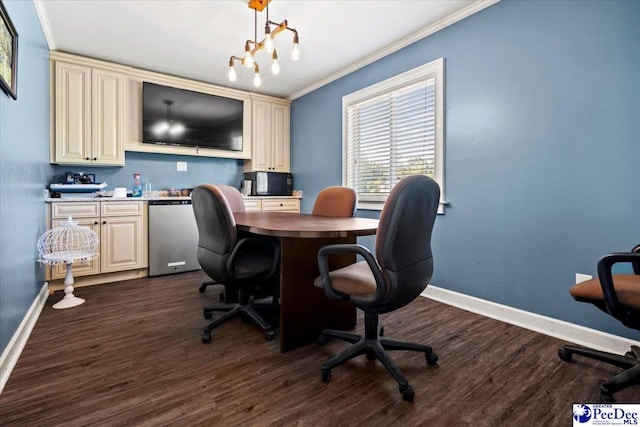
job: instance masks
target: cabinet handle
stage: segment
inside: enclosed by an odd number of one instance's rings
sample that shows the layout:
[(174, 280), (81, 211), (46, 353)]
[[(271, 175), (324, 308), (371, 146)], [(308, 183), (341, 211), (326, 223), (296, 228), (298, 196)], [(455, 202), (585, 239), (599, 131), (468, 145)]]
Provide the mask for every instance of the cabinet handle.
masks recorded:
[(93, 161), (97, 161), (97, 157), (95, 157), (94, 156)]
[(280, 203), (281, 208), (283, 205), (283, 203)]
[(105, 220), (104, 219), (102, 223), (103, 225), (107, 224), (107, 221)]
[(99, 221), (95, 221), (94, 224), (94, 225), (98, 225), (99, 223)]
[(88, 157), (86, 157), (85, 160), (87, 160), (87, 161), (91, 159)]

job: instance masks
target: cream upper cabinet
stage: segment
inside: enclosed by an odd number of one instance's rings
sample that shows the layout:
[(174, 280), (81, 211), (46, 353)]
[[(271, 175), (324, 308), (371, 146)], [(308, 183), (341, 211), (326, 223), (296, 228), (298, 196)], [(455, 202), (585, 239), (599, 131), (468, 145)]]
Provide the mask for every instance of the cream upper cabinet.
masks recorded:
[(124, 74), (116, 72), (75, 63), (69, 63), (62, 61), (54, 61), (53, 123), (55, 128), (51, 162), (61, 164), (101, 165), (118, 166), (124, 165), (123, 112)]
[(254, 96), (252, 100), (252, 158), (245, 163), (245, 171), (259, 171), (290, 172), (290, 103), (280, 100)]

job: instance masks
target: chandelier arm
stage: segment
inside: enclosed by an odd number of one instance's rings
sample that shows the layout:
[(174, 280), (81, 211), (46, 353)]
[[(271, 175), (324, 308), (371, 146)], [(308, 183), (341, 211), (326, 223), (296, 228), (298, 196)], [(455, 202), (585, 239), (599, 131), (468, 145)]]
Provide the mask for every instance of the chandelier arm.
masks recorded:
[[(296, 30), (292, 28), (288, 27), (288, 20), (284, 20), (280, 23), (272, 21), (267, 21), (267, 25), (274, 25), (278, 27), (270, 32), (272, 39), (274, 39), (280, 33), (285, 30), (289, 30), (294, 32), (296, 39), (298, 34)], [(252, 56), (253, 56), (264, 47), (265, 41), (264, 39), (259, 42), (252, 42), (249, 40), (246, 42), (249, 44), (254, 44), (254, 48), (250, 51)]]

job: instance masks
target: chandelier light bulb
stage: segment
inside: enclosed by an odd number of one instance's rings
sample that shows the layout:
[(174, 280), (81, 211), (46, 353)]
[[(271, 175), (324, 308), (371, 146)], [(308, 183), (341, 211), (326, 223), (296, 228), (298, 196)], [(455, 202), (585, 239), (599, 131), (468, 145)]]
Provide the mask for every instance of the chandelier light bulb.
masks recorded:
[(264, 40), (264, 47), (266, 51), (270, 54), (274, 51), (275, 47), (274, 44), (273, 39), (270, 33), (266, 33)]
[(248, 68), (252, 68), (254, 64), (253, 56), (251, 55), (250, 51), (248, 51), (244, 58), (244, 65)]
[(253, 83), (255, 87), (260, 87), (261, 85), (261, 80), (259, 72), (257, 72), (254, 74)]
[(278, 61), (278, 57), (277, 52), (274, 48), (274, 50), (272, 53), (272, 63), (271, 68), (272, 74), (276, 75), (279, 74), (280, 70), (280, 67)]
[(254, 62), (249, 41), (245, 44), (245, 56), (243, 60), (243, 64), (248, 68), (252, 68), (254, 66)]
[(300, 53), (299, 46), (297, 42), (294, 42), (293, 47), (291, 53), (291, 60), (295, 62), (299, 60), (300, 58)]
[(236, 71), (234, 66), (230, 66), (228, 72), (228, 77), (229, 81), (234, 82), (236, 81), (237, 77)]

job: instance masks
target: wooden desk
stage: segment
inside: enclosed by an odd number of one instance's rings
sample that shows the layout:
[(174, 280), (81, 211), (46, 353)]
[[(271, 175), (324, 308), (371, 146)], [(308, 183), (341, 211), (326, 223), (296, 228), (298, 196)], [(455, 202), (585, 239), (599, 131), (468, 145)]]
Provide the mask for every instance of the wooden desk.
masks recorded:
[[(377, 230), (378, 220), (363, 218), (335, 218), (283, 212), (246, 212), (234, 214), (238, 229), (261, 235), (279, 237), (281, 245), (280, 282), (280, 351), (285, 352), (301, 346), (315, 339), (323, 328), (350, 329), (356, 325), (356, 316), (355, 307), (348, 302), (327, 299), (323, 290), (314, 286), (313, 281), (319, 274), (317, 262), (317, 253), (322, 246), (339, 243), (356, 243), (356, 237), (375, 234)], [(329, 265), (331, 269), (341, 268), (356, 261), (356, 254), (342, 254), (331, 257)]]

